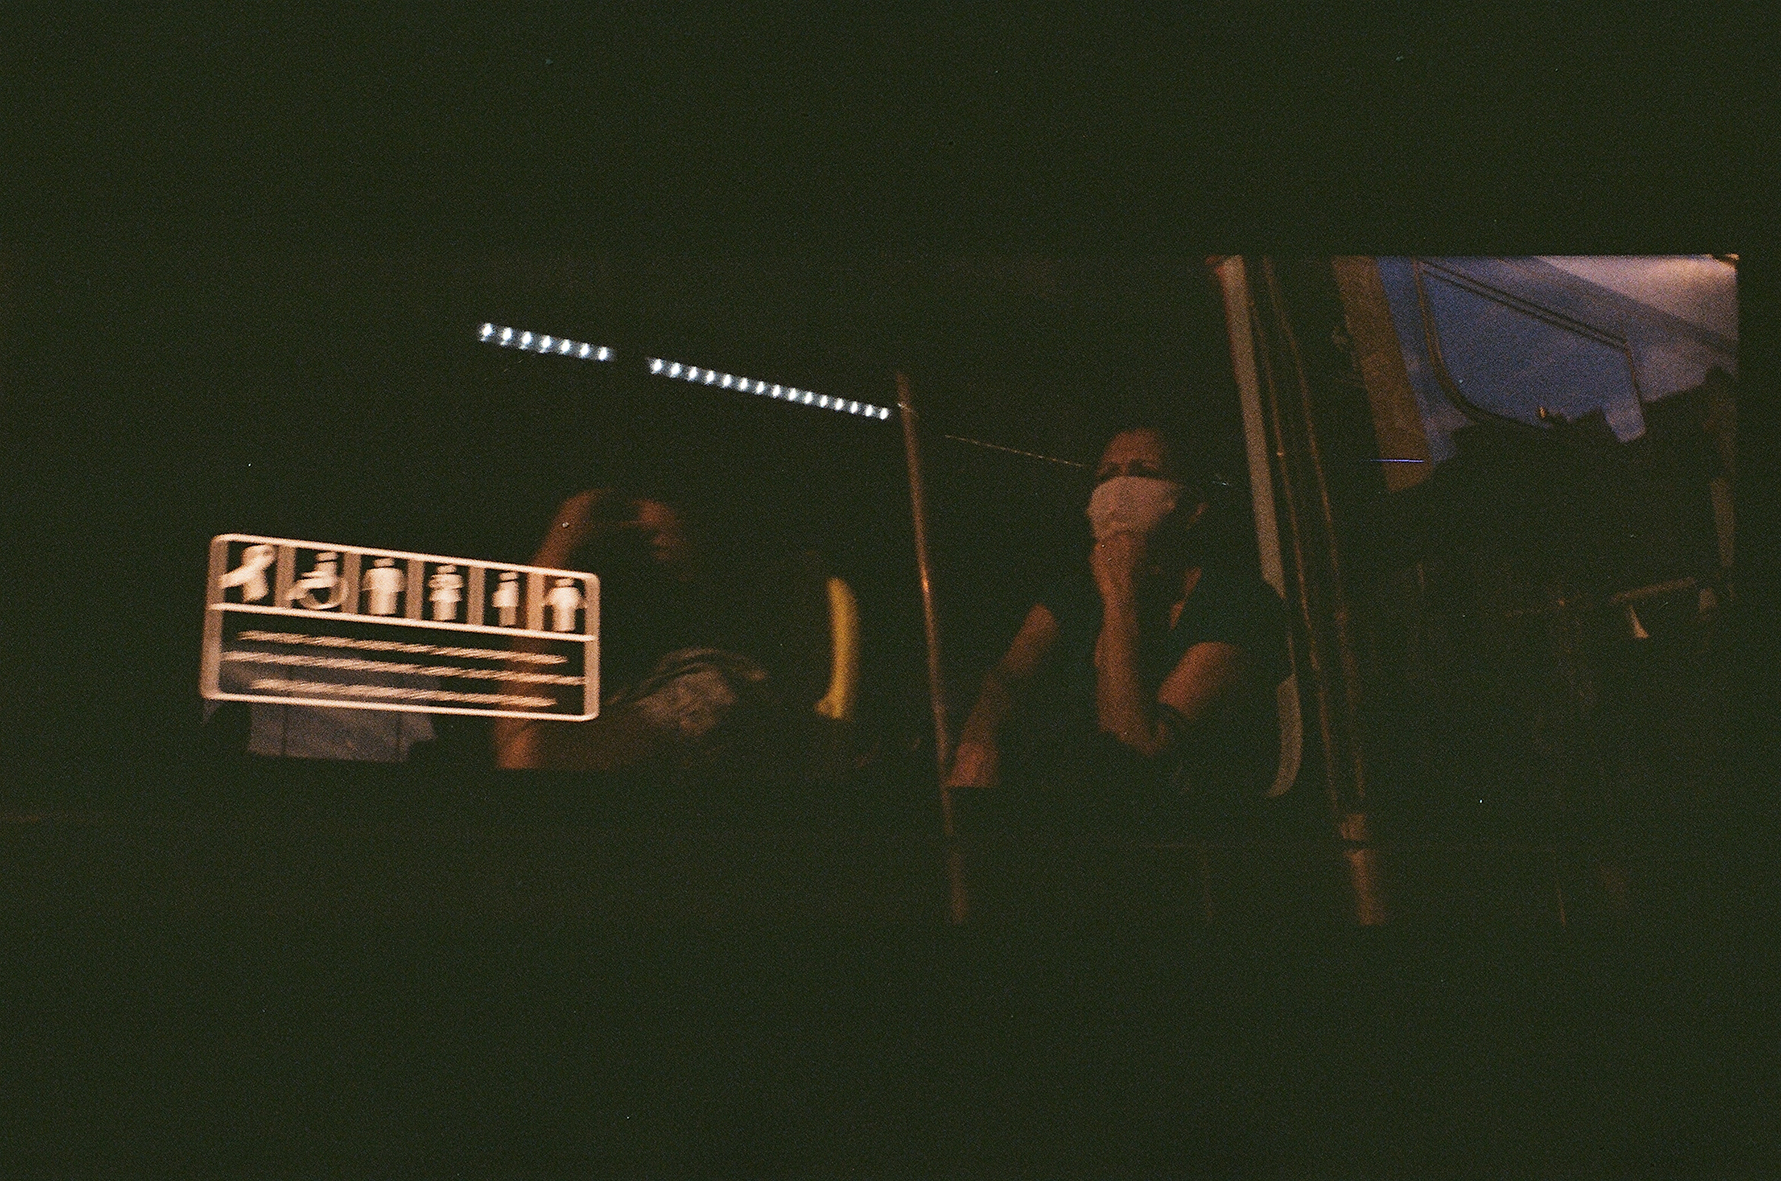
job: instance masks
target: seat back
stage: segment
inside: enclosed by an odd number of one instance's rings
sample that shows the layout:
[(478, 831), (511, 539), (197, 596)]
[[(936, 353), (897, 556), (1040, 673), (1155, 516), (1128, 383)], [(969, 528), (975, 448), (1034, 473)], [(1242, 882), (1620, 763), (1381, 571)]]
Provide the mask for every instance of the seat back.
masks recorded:
[(858, 604), (851, 587), (842, 579), (832, 576), (827, 579), (830, 631), (831, 665), (830, 681), (827, 693), (814, 707), (817, 714), (836, 722), (849, 722), (853, 719), (859, 684), (860, 638)]
[(1266, 793), (1266, 798), (1273, 799), (1284, 795), (1292, 786), (1300, 771), (1303, 749), (1302, 722), (1298, 693), (1296, 672), (1278, 684), (1276, 689), (1277, 705), (1280, 722), (1280, 759), (1275, 781)]

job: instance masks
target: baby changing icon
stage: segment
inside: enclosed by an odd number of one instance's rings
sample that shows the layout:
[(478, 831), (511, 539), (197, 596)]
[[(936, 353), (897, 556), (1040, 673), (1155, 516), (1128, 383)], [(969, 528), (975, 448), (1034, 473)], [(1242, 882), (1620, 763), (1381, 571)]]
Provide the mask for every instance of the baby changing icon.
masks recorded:
[(277, 559), (277, 547), (267, 544), (253, 544), (245, 547), (241, 554), (241, 565), (223, 576), (219, 582), (223, 590), (240, 586), (243, 602), (257, 602), (267, 597), (270, 592), (266, 572)]

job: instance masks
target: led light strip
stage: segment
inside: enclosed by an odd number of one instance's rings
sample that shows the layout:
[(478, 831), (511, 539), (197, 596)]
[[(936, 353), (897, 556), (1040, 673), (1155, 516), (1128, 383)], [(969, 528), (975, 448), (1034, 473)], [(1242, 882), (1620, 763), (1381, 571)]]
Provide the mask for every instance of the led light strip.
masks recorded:
[(548, 334), (537, 335), (529, 331), (518, 331), (511, 327), (485, 322), (479, 328), (478, 335), (481, 342), (497, 344), (502, 347), (516, 347), (521, 350), (601, 361), (610, 361), (614, 354), (610, 348), (553, 336)]
[(889, 408), (754, 379), (653, 357), (648, 359), (649, 370), (652, 374), (703, 385), (713, 385), (793, 403), (883, 420), (891, 416)]

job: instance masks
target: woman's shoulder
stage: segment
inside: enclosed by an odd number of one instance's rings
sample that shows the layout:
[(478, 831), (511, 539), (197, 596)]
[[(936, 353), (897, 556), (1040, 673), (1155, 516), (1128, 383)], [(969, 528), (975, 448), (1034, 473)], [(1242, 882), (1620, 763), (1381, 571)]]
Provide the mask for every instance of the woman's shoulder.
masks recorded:
[(1207, 597), (1193, 615), (1193, 638), (1228, 642), (1248, 650), (1263, 659), (1271, 672), (1278, 672), (1285, 662), (1285, 640), (1288, 624), (1286, 606), (1280, 595), (1257, 571), (1227, 568), (1213, 577), (1203, 578), (1201, 588)]
[(1241, 563), (1208, 566), (1201, 581), (1208, 603), (1241, 607), (1249, 610), (1274, 611), (1283, 610), (1284, 604), (1279, 592), (1261, 576), (1261, 572)]

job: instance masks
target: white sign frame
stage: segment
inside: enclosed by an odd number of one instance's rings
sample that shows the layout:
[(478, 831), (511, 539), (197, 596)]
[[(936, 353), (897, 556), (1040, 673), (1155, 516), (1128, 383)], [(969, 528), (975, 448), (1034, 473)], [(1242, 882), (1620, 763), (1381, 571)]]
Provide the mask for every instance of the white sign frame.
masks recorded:
[[(213, 537), (210, 542), (200, 680), (201, 695), (208, 700), (355, 709), (575, 721), (584, 721), (599, 716), (599, 577), (589, 572), (229, 532)], [(279, 619), (331, 618), (446, 634), (479, 633), (584, 645), (582, 713), (573, 713), (408, 703), (378, 699), (362, 700), (224, 691), (220, 684), (224, 616), (230, 613), (258, 616), (273, 624)], [(381, 557), (405, 563), (409, 584), (419, 589), (417, 572), (428, 564), (453, 565), (477, 578), (466, 616), (480, 603), (489, 572), (518, 572), (527, 591), (521, 600), (527, 626), (504, 627), (481, 623), (457, 623), (426, 619), (419, 610), (421, 595), (406, 594), (403, 614), (370, 614), (354, 609), (267, 606), (226, 600), (224, 580), (229, 573), (229, 546), (234, 543), (270, 545), (277, 549), (277, 569), (266, 572), (278, 591), (270, 597), (276, 604), (292, 583), (297, 550), (340, 554), (343, 574), (357, 586), (360, 568)], [(583, 598), (581, 632), (543, 630), (543, 585), (550, 579), (574, 578)]]

